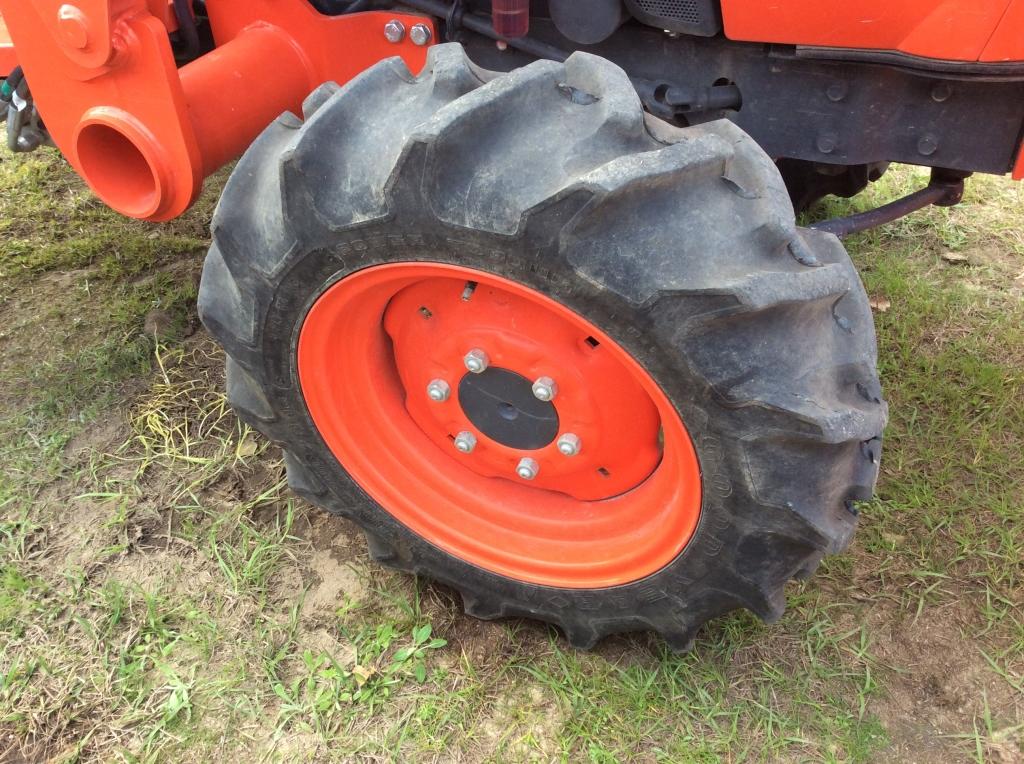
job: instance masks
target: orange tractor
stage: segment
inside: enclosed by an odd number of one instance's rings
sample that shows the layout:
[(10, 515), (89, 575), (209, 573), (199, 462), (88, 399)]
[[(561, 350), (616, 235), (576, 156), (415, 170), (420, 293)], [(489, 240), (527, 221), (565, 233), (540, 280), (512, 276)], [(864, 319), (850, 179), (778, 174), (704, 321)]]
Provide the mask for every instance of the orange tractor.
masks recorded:
[[(0, 46), (8, 146), (18, 152), (54, 143), (99, 197), (124, 215), (164, 222), (187, 210), (209, 174), (240, 156), (216, 212), (198, 300), (201, 319), (226, 350), (228, 397), (240, 416), (281, 446), (293, 490), (363, 528), (375, 559), (457, 588), (469, 613), (482, 618), (525, 616), (554, 623), (580, 648), (618, 631), (655, 630), (675, 649), (686, 649), (705, 620), (741, 607), (771, 622), (784, 612), (783, 587), (847, 545), (876, 480), (886, 413), (876, 367), (876, 341), (867, 297), (840, 238), (932, 204), (955, 205), (971, 172), (1024, 174), (1024, 0), (541, 0), (0, 0), (11, 44)], [(798, 228), (793, 214), (829, 194), (852, 196), (885, 173), (890, 161), (933, 167), (927, 187), (872, 212)]]

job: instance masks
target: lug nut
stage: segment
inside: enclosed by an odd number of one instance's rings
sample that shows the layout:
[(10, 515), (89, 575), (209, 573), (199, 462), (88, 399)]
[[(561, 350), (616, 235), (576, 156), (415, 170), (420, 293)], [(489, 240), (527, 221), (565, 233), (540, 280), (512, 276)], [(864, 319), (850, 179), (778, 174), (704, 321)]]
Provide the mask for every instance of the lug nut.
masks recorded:
[(489, 364), (489, 358), (486, 352), (480, 349), (473, 348), (464, 357), (464, 364), (468, 371), (475, 374), (480, 374), (488, 368)]
[(445, 381), (441, 379), (434, 379), (427, 385), (427, 394), (431, 401), (438, 402), (444, 402), (449, 398), (451, 391), (449, 384)]
[(542, 376), (535, 381), (532, 386), (532, 390), (535, 397), (542, 401), (548, 402), (553, 400), (557, 394), (558, 388), (556, 382), (551, 378), (546, 376)]
[(413, 25), (410, 31), (410, 38), (415, 45), (420, 46), (424, 46), (430, 43), (432, 36), (431, 29), (427, 25), (420, 23)]
[(567, 433), (558, 438), (557, 445), (558, 451), (563, 455), (569, 457), (577, 455), (581, 449), (581, 439), (575, 434), (571, 433)]
[(405, 35), (405, 27), (403, 23), (396, 18), (387, 22), (384, 27), (384, 35), (388, 42), (396, 44), (402, 41)]
[(467, 454), (471, 453), (476, 447), (477, 441), (476, 437), (470, 431), (463, 431), (458, 433), (454, 439), (454, 443), (455, 447), (459, 452)]
[(539, 465), (534, 459), (526, 457), (520, 460), (516, 469), (517, 476), (524, 480), (534, 480), (539, 472)]

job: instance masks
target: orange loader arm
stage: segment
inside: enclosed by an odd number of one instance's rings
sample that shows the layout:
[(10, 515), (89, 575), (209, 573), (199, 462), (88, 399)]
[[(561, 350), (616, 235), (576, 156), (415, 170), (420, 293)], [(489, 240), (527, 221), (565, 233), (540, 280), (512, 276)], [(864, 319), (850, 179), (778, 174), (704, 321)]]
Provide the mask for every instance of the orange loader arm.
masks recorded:
[(417, 23), (432, 26), (431, 19), (405, 14), (368, 12), (335, 17), (320, 15), (304, 0), (222, 0), (208, 5), (215, 49), (178, 69), (167, 34), (175, 29), (167, 0), (0, 0), (0, 64), (5, 75), (15, 64), (13, 47), (4, 44), (7, 29), (17, 44), (17, 63), (22, 67), (48, 134), (89, 186), (105, 203), (127, 216), (154, 221), (170, 220), (185, 211), (199, 194), (204, 179), (243, 152), (264, 127), (285, 110), (298, 111), (305, 96), (324, 81), (343, 83), (378, 61), (398, 54), (414, 72), (424, 65), (427, 50), (406, 38), (396, 43), (387, 42), (382, 30), (389, 20), (398, 18), (409, 27)]

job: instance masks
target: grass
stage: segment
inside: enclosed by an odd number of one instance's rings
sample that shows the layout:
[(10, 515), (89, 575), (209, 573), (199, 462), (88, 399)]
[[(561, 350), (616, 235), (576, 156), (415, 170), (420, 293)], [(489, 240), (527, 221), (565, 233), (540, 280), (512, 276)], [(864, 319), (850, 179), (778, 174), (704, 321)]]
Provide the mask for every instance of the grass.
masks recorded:
[[(848, 242), (876, 308), (883, 376), (893, 413), (877, 499), (863, 509), (860, 534), (848, 554), (828, 560), (814, 579), (790, 586), (788, 614), (773, 628), (737, 613), (708, 626), (690, 655), (674, 656), (647, 634), (609, 639), (591, 653), (574, 652), (549, 627), (525, 620), (486, 624), (462, 616), (451, 591), (376, 567), (354, 527), (318, 512), (288, 492), (278, 451), (236, 419), (224, 402), (220, 352), (198, 326), (192, 304), (218, 182), (187, 216), (161, 227), (123, 220), (96, 203), (56, 154), (0, 159), (0, 540), (0, 761), (16, 752), (30, 761), (392, 760), (547, 761), (1019, 761), (1024, 737), (1024, 501), (1024, 242), (1021, 189), (1004, 179), (973, 178), (963, 207), (929, 210)], [(830, 200), (813, 214), (843, 214), (890, 198), (923, 181), (920, 172), (900, 167), (859, 200)]]

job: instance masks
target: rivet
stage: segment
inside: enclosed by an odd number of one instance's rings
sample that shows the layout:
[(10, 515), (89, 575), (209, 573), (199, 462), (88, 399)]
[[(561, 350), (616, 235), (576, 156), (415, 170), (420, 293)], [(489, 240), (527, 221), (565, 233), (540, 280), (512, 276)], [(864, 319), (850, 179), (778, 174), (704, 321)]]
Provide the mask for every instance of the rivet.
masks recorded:
[(829, 99), (834, 102), (841, 102), (846, 96), (848, 92), (848, 86), (844, 81), (830, 84), (826, 90), (826, 94)]
[(933, 135), (929, 134), (922, 137), (921, 138), (918, 143), (918, 152), (923, 156), (931, 156), (936, 153), (939, 145), (938, 139)]
[(942, 82), (935, 85), (932, 90), (931, 96), (934, 101), (938, 103), (946, 102), (952, 95), (952, 88), (948, 83)]

